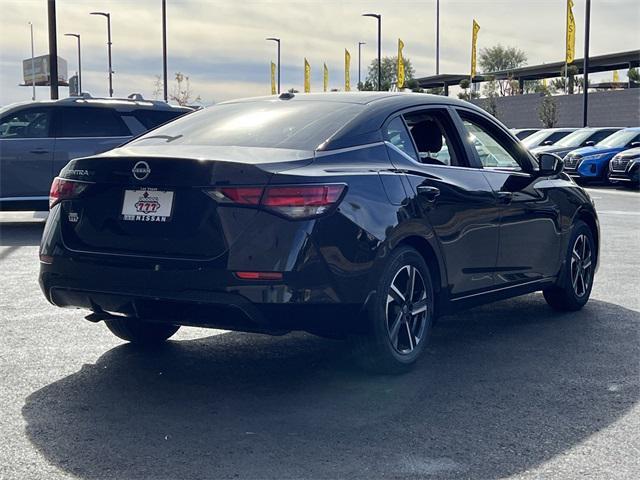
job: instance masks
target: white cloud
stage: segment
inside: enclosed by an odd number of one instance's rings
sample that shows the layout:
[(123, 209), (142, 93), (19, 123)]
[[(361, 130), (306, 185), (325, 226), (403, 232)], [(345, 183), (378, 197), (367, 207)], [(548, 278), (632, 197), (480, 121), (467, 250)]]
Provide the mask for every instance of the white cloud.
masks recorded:
[[(434, 31), (435, 1), (289, 1), (190, 1), (168, 0), (169, 74), (179, 70), (191, 76), (193, 90), (209, 101), (269, 93), (269, 62), (275, 59), (275, 45), (264, 40), (268, 35), (282, 38), (283, 88), (301, 87), (303, 58), (308, 57), (313, 69), (313, 89), (320, 90), (322, 62), (329, 66), (332, 87), (342, 87), (344, 47), (352, 53), (351, 82), (357, 81), (357, 41), (368, 42), (363, 48), (363, 71), (375, 55), (376, 27), (374, 19), (360, 17), (362, 12), (371, 11), (383, 14), (383, 55), (394, 55), (398, 36), (405, 42), (405, 55), (410, 57), (419, 76), (434, 74), (435, 35)], [(62, 35), (71, 32), (82, 34), (84, 89), (97, 95), (106, 94), (106, 19), (87, 15), (96, 9), (112, 13), (114, 88), (119, 97), (135, 91), (151, 95), (154, 75), (161, 74), (161, 41), (160, 2), (156, 0), (57, 0), (59, 55), (67, 59), (70, 73), (76, 70), (75, 40)], [(530, 64), (557, 61), (563, 57), (565, 0), (442, 0), (441, 5), (441, 73), (461, 73), (469, 70), (470, 21), (475, 17), (481, 25), (479, 48), (500, 43), (519, 47), (528, 54)], [(30, 56), (28, 21), (33, 21), (37, 55), (47, 53), (47, 12), (45, 0), (3, 0), (0, 21), (0, 104), (31, 98), (30, 89), (16, 86), (21, 82), (21, 60)], [(592, 1), (591, 55), (640, 48), (640, 7), (637, 0)], [(581, 57), (585, 0), (576, 0), (574, 8), (578, 30), (576, 47)], [(37, 95), (42, 98), (49, 92), (41, 87)]]

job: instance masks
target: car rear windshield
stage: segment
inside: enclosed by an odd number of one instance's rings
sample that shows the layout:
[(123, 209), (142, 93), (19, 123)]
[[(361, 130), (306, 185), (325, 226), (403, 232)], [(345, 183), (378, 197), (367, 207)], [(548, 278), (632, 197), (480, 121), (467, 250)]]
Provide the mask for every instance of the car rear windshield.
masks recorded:
[(135, 140), (132, 144), (150, 145), (171, 143), (172, 144), (224, 146), (239, 146), (314, 150), (362, 111), (363, 106), (358, 104), (331, 102), (274, 100), (223, 104), (213, 106), (178, 119)]

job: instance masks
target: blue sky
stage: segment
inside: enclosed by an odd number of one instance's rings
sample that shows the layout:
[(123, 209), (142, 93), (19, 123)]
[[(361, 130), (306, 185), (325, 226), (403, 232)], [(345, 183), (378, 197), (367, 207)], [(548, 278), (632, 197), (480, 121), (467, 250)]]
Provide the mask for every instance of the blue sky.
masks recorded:
[[(322, 62), (329, 66), (331, 88), (343, 88), (343, 51), (347, 47), (352, 53), (351, 83), (357, 82), (357, 41), (368, 42), (363, 48), (363, 71), (376, 54), (376, 27), (375, 20), (359, 16), (366, 11), (383, 14), (383, 55), (395, 55), (398, 36), (405, 42), (404, 54), (412, 60), (418, 76), (433, 75), (435, 68), (435, 0), (411, 1), (267, 1), (167, 0), (169, 19), (168, 33), (169, 73), (180, 71), (190, 76), (192, 88), (206, 103), (269, 93), (269, 62), (275, 59), (275, 44), (264, 40), (268, 35), (282, 38), (282, 87), (301, 89), (303, 81), (303, 60), (306, 55), (312, 66), (312, 90), (322, 90)], [(162, 72), (161, 49), (160, 0), (57, 0), (59, 55), (68, 60), (70, 75), (77, 69), (75, 39), (62, 36), (69, 32), (82, 34), (83, 88), (97, 97), (107, 93), (106, 21), (101, 17), (88, 16), (94, 9), (112, 13), (114, 88), (117, 97), (139, 92), (150, 98), (154, 89), (154, 78)], [(470, 28), (473, 17), (480, 23), (479, 48), (499, 43), (519, 47), (527, 53), (530, 64), (558, 61), (564, 56), (564, 0), (441, 0), (441, 73), (463, 73), (469, 71)], [(47, 53), (47, 9), (45, 0), (0, 0), (0, 105), (30, 99), (31, 89), (17, 86), (22, 81), (21, 60), (30, 56), (29, 21), (34, 23), (36, 55)], [(592, 2), (591, 54), (595, 55), (640, 48), (640, 3), (636, 0), (597, 0)], [(582, 57), (583, 43), (584, 0), (575, 0), (578, 57)], [(38, 88), (37, 98), (47, 98), (48, 88)]]

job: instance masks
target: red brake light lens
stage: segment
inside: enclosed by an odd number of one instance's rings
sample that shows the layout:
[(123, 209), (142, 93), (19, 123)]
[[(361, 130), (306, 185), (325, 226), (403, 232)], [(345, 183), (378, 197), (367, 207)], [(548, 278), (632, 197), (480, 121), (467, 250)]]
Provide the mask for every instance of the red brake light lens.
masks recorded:
[(327, 212), (342, 199), (346, 186), (342, 184), (324, 185), (271, 186), (267, 187), (223, 187), (207, 192), (209, 196), (222, 203), (244, 205), (260, 206), (279, 213), (290, 218), (298, 219), (309, 218), (321, 215)]
[(264, 189), (261, 187), (224, 187), (216, 190), (220, 195), (222, 200), (226, 200), (232, 203), (244, 205), (259, 205)]
[(77, 197), (88, 185), (88, 183), (75, 181), (56, 177), (53, 181), (50, 189), (49, 198), (49, 207), (50, 209), (55, 205), (61, 201), (71, 199)]
[(248, 280), (282, 280), (283, 276), (282, 272), (249, 272), (245, 271), (241, 272), (240, 271), (234, 273), (239, 279)]

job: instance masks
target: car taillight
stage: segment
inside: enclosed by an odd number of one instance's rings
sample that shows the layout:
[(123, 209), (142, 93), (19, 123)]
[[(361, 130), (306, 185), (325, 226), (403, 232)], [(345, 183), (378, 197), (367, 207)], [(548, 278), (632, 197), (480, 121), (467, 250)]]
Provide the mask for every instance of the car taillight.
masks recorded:
[(55, 205), (61, 201), (76, 198), (81, 192), (85, 190), (88, 185), (88, 182), (81, 182), (55, 177), (50, 188), (49, 199), (49, 207), (50, 209)]
[(341, 184), (323, 185), (271, 186), (265, 187), (223, 187), (213, 190), (207, 191), (207, 194), (219, 202), (225, 204), (230, 204), (252, 206), (259, 206), (290, 218), (297, 219), (309, 218), (321, 215), (327, 212), (341, 200), (346, 186)]

